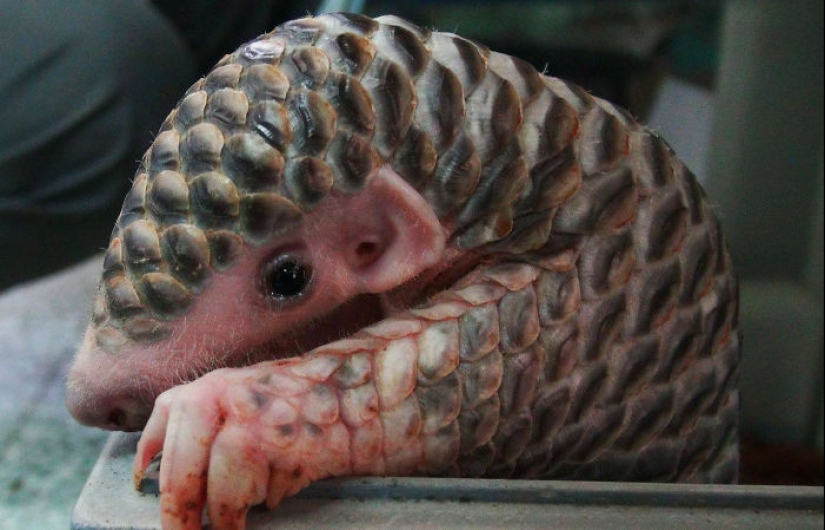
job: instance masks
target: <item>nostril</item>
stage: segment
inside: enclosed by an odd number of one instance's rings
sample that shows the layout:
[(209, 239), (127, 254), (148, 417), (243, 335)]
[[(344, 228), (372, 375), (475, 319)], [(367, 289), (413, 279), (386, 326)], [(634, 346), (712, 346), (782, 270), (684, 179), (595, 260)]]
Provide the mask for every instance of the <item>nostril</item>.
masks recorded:
[(120, 430), (125, 430), (127, 423), (127, 414), (123, 409), (119, 407), (114, 407), (108, 416), (108, 423), (113, 427)]
[(126, 431), (137, 431), (143, 429), (149, 418), (151, 408), (147, 409), (142, 401), (127, 401), (113, 406), (106, 417), (108, 422), (105, 428), (113, 430)]

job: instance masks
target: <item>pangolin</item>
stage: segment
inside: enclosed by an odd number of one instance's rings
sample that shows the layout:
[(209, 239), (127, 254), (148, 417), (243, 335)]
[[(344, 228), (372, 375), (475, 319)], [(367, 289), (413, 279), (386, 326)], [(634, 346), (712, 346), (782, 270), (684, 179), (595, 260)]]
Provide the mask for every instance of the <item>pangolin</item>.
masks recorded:
[(135, 480), (161, 450), (160, 501), (163, 528), (200, 528), (203, 508), (215, 529), (243, 528), (247, 507), (265, 502), (272, 507), (313, 481), (340, 475), (410, 475), (732, 483), (737, 477), (738, 371), (737, 285), (720, 226), (695, 178), (660, 137), (637, 123), (628, 113), (568, 82), (541, 74), (526, 63), (450, 33), (430, 31), (396, 17), (329, 14), (288, 22), (237, 49), (191, 87), (165, 121), (143, 159), (113, 231), (91, 320), (68, 381), (67, 405), (79, 422), (110, 429), (143, 431), (134, 464)]

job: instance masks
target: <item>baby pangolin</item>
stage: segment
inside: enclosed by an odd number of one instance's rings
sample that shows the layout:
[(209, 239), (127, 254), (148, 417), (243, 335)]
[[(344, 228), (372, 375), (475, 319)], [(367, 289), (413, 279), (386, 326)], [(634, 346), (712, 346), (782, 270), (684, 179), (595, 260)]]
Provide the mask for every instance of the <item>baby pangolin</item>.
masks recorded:
[(160, 450), (161, 521), (164, 528), (199, 528), (204, 506), (215, 529), (243, 528), (247, 507), (264, 502), (273, 507), (314, 480), (341, 475), (412, 475), (648, 481), (733, 482), (737, 475), (738, 360), (737, 284), (718, 222), (694, 177), (662, 139), (616, 107), (567, 82), (540, 74), (526, 63), (449, 33), (430, 32), (398, 18), (332, 14), (288, 22), (224, 57), (209, 75), (194, 84), (167, 118), (143, 160), (110, 239), (91, 322), (68, 381), (68, 407), (82, 423), (113, 429), (144, 430), (134, 465), (136, 481)]

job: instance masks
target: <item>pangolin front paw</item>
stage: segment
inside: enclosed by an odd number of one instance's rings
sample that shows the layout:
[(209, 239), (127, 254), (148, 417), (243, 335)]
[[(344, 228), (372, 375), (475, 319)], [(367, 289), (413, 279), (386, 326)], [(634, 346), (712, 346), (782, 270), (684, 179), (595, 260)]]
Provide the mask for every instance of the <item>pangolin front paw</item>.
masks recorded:
[(313, 480), (345, 471), (349, 461), (348, 434), (338, 417), (338, 402), (334, 392), (321, 382), (295, 376), (286, 363), (274, 366), (216, 370), (191, 383), (172, 388), (158, 397), (151, 417), (139, 442), (133, 470), (136, 484), (140, 481), (147, 466), (159, 452), (163, 451), (160, 473), (160, 501), (162, 526), (165, 530), (182, 529), (200, 529), (204, 506), (212, 529), (244, 529), (248, 507), (265, 502), (272, 509), (286, 496), (293, 495)]

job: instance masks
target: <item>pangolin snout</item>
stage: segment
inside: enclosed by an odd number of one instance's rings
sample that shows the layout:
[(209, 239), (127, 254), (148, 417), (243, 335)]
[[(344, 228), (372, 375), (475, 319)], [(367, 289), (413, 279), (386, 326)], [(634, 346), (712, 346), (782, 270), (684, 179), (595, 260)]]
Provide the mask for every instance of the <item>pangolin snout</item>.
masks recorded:
[(72, 416), (81, 424), (108, 430), (133, 431), (141, 430), (145, 425), (151, 412), (151, 407), (139, 398), (114, 392), (101, 398), (99, 394), (88, 391), (85, 384), (79, 382), (75, 379), (70, 379), (67, 387), (66, 402), (67, 407)]
[(102, 351), (94, 339), (94, 332), (90, 329), (80, 347), (67, 380), (66, 406), (73, 417), (82, 424), (109, 430), (134, 431), (142, 429), (150, 416), (155, 396), (164, 389), (149, 383), (134, 374), (139, 367), (126, 351), (122, 356)]

